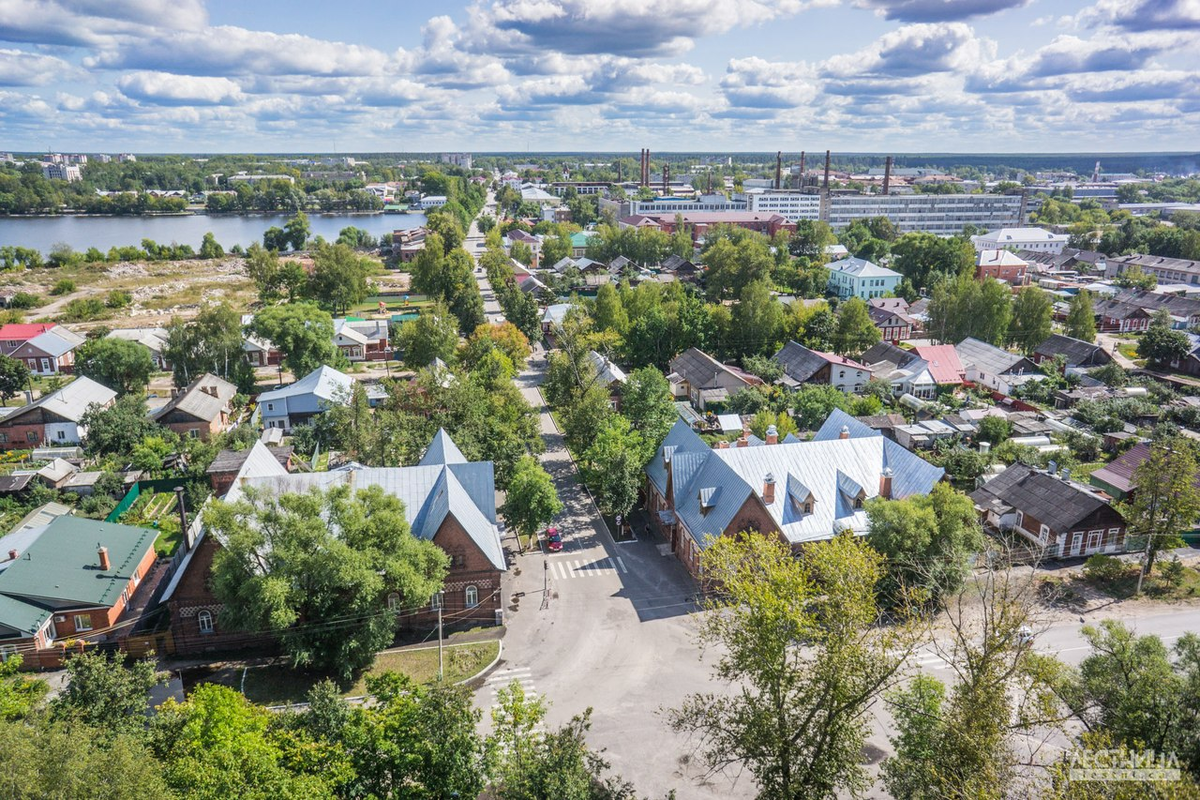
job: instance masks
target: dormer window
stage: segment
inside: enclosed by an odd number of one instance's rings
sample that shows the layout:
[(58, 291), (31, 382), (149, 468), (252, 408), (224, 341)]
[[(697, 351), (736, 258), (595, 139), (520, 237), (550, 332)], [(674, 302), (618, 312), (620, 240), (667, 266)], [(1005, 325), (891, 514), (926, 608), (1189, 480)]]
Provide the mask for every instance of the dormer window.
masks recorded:
[(811, 514), (813, 505), (811, 501), (803, 503), (803, 514)]

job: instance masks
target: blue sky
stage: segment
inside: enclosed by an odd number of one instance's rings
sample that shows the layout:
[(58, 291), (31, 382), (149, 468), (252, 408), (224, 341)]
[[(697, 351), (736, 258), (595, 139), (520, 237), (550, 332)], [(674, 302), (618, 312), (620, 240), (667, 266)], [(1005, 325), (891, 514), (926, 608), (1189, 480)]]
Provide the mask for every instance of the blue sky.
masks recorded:
[(619, 150), (818, 150), (980, 152), (1193, 150), (1200, 147), (1200, 0), (472, 0), (468, 2), (255, 0), (0, 0), (0, 150), (262, 151)]

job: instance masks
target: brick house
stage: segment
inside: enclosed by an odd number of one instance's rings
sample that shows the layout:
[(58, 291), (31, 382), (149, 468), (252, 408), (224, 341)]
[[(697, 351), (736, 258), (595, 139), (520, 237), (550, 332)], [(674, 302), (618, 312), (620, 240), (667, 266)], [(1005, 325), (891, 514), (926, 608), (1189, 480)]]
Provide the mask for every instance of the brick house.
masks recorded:
[(1070, 480), (1068, 475), (1038, 469), (1016, 462), (970, 495), (985, 525), (993, 530), (1012, 531), (1023, 537), (1030, 548), (1049, 558), (1081, 557), (1101, 553), (1123, 552), (1127, 524), (1123, 517), (1111, 504), (1108, 496), (1093, 488)]
[[(238, 500), (249, 487), (275, 495), (346, 486), (361, 489), (377, 485), (403, 502), (413, 536), (434, 542), (450, 556), (451, 564), (442, 595), (424, 601), (416, 613), (405, 611), (413, 606), (394, 592), (387, 597), (387, 605), (404, 614), (403, 625), (428, 625), (436, 621), (439, 603), (446, 618), (456, 625), (497, 623), (502, 608), (501, 581), (507, 567), (496, 516), (494, 476), (492, 462), (468, 462), (444, 430), (439, 430), (418, 465), (409, 467), (366, 468), (356, 465), (330, 472), (288, 474), (266, 447), (258, 442), (231, 484), (226, 500)], [(262, 637), (222, 629), (218, 619), (221, 605), (207, 586), (213, 557), (221, 545), (214, 536), (204, 531), (163, 596), (170, 609), (171, 627), (177, 655), (248, 646), (274, 646)]]
[(226, 429), (229, 423), (232, 399), (237, 393), (237, 386), (208, 372), (193, 380), (184, 390), (176, 392), (168, 404), (151, 414), (151, 419), (180, 435), (206, 440)]
[(115, 402), (116, 392), (82, 375), (59, 390), (44, 395), (37, 400), (18, 409), (0, 420), (0, 450), (29, 449), (41, 446), (79, 445), (86, 434), (86, 428), (80, 424), (85, 413), (93, 404), (105, 409)]
[(74, 368), (74, 350), (86, 340), (72, 331), (54, 324), (10, 324), (0, 327), (0, 344), (6, 355), (24, 362), (31, 372), (38, 375), (49, 375), (72, 372)]
[(68, 515), (58, 517), (45, 525), (19, 530), (0, 539), (0, 655), (0, 660), (21, 651), (26, 668), (54, 667), (60, 665), (63, 649), (58, 643), (70, 638), (105, 642), (117, 638), (111, 629), (121, 618), (156, 561), (154, 543), (157, 533), (153, 529), (112, 524)]
[(670, 371), (667, 378), (676, 397), (687, 397), (697, 409), (703, 411), (708, 403), (724, 401), (743, 388), (762, 385), (763, 381), (756, 376), (734, 367), (722, 363), (697, 348), (693, 347), (672, 359), (669, 364)]
[(890, 298), (876, 297), (870, 299), (868, 311), (871, 320), (881, 332), (881, 340), (895, 344), (913, 337), (922, 325), (909, 314), (909, 303), (903, 298)]
[(684, 421), (678, 420), (645, 470), (647, 506), (655, 525), (693, 576), (699, 573), (701, 555), (714, 537), (750, 530), (775, 534), (797, 550), (807, 543), (825, 540), (846, 529), (862, 536), (868, 531), (864, 503), (873, 497), (898, 498), (927, 493), (945, 473), (872, 429), (856, 422), (853, 429), (831, 416), (813, 441), (780, 440), (770, 428), (765, 442), (753, 444), (744, 436), (732, 447), (709, 448)]
[(1039, 365), (1060, 355), (1065, 356), (1065, 368), (1088, 368), (1102, 366), (1112, 362), (1112, 356), (1099, 345), (1057, 333), (1052, 335), (1035, 349), (1032, 355), (1034, 363)]
[(1015, 287), (1025, 286), (1028, 282), (1028, 264), (1013, 252), (1003, 249), (987, 249), (977, 252), (976, 279), (981, 281), (987, 276)]
[(1097, 327), (1100, 332), (1143, 332), (1148, 330), (1152, 318), (1152, 314), (1142, 307), (1118, 300), (1107, 298), (1097, 298), (1093, 304), (1093, 310), (1097, 319)]
[(334, 344), (346, 357), (350, 362), (373, 361), (385, 360), (389, 353), (389, 337), (388, 322), (384, 320), (356, 320), (334, 319)]

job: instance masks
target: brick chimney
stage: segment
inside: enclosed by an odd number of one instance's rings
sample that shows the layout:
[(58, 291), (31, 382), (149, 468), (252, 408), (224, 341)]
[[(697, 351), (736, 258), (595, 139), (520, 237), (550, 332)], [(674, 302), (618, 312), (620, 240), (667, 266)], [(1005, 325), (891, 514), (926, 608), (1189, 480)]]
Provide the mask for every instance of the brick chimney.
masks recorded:
[(850, 439), (850, 434), (848, 426), (843, 426), (839, 434), (839, 439)]
[(880, 478), (880, 485), (879, 496), (887, 499), (891, 499), (893, 490), (893, 472), (890, 467), (884, 469)]
[(748, 437), (744, 434), (737, 439), (736, 446), (741, 448), (749, 446)]
[(717, 449), (729, 449), (729, 442), (722, 440), (717, 443)]
[(103, 546), (98, 546), (98, 553), (100, 565), (100, 570), (107, 571), (111, 569), (111, 564), (107, 548)]
[(778, 443), (778, 436), (777, 427), (772, 424), (767, 427), (765, 440), (767, 445), (773, 445)]
[(216, 385), (204, 385), (199, 388), (203, 393), (207, 394), (215, 398), (218, 396), (217, 389)]
[(768, 472), (764, 478), (762, 494), (762, 499), (765, 505), (770, 505), (774, 502), (775, 490), (775, 478), (772, 472)]
[(14, 561), (18, 558), (19, 554), (18, 550), (14, 549), (10, 549), (8, 553), (8, 560)]

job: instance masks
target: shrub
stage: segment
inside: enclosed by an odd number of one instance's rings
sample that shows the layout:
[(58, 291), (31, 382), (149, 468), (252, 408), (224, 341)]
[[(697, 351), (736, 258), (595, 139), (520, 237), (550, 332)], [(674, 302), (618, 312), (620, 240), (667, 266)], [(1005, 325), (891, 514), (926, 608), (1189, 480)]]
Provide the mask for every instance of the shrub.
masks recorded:
[(1097, 554), (1088, 558), (1084, 567), (1084, 574), (1089, 580), (1097, 582), (1108, 582), (1120, 578), (1126, 571), (1126, 565), (1118, 559), (1112, 556), (1103, 554)]
[(74, 281), (65, 278), (58, 280), (50, 291), (50, 294), (54, 296), (60, 296), (76, 291), (76, 285)]
[(31, 309), (42, 305), (42, 298), (36, 294), (25, 292), (17, 292), (9, 302), (8, 307), (12, 309)]
[(111, 290), (108, 294), (104, 304), (111, 309), (119, 309), (128, 306), (132, 301), (132, 295), (128, 292), (120, 290)]
[(1177, 588), (1183, 585), (1185, 578), (1185, 567), (1177, 556), (1168, 561), (1160, 561), (1157, 566), (1161, 577), (1171, 586)]
[(104, 303), (97, 298), (89, 297), (87, 298), (76, 298), (68, 302), (60, 316), (60, 320), (67, 322), (85, 322), (104, 318), (108, 313)]

